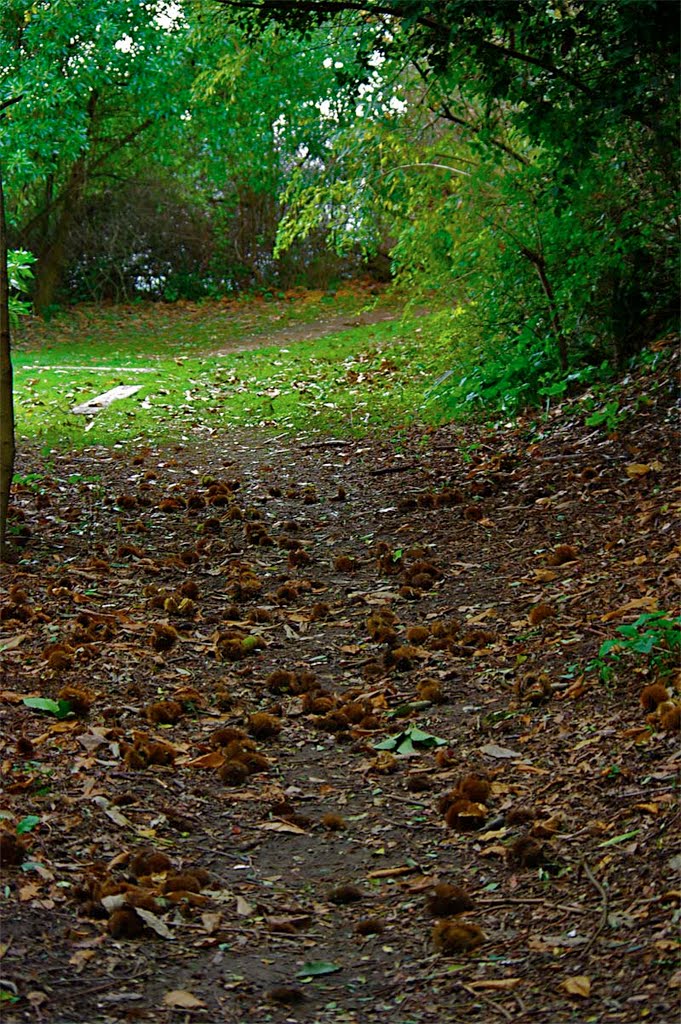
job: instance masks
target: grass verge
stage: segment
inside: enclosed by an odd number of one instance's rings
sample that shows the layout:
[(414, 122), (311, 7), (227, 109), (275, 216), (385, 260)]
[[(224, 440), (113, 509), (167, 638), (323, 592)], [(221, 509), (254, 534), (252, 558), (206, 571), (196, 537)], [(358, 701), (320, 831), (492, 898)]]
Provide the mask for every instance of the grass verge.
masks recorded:
[[(243, 303), (242, 316), (233, 302), (226, 316), (212, 306), (131, 308), (82, 311), (39, 328), (37, 335), (22, 338), (14, 357), (17, 437), (55, 448), (167, 440), (181, 443), (232, 427), (257, 427), (271, 430), (358, 434), (370, 427), (398, 430), (418, 418), (437, 419), (437, 406), (424, 404), (424, 396), (451, 362), (451, 338), (444, 340), (441, 315), (416, 317), (342, 329), (313, 340), (293, 341), (267, 347), (273, 329), (318, 322), (357, 311), (368, 297), (351, 294), (325, 304), (322, 297), (300, 297), (296, 302), (264, 304)], [(72, 407), (121, 384), (142, 385), (134, 397), (118, 401), (92, 419), (71, 413)], [(246, 336), (262, 336), (263, 347), (216, 356), (216, 350), (237, 344)]]

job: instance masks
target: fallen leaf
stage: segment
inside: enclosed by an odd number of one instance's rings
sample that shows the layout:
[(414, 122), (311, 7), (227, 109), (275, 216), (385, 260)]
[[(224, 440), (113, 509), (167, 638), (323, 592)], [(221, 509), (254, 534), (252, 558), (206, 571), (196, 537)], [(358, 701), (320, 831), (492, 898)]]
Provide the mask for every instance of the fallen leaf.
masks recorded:
[(307, 977), (315, 977), (338, 972), (342, 970), (342, 967), (331, 962), (323, 961), (312, 961), (304, 964), (302, 968), (296, 973), (296, 977), (300, 978)]
[(257, 826), (263, 830), (283, 833), (302, 834), (307, 834), (306, 830), (292, 823), (281, 821), (270, 821)]
[(639, 478), (648, 474), (651, 470), (651, 466), (647, 464), (633, 463), (626, 466), (625, 469), (626, 475), (631, 479)]
[(28, 636), (28, 634), (21, 634), (0, 643), (0, 653), (4, 653), (6, 651), (14, 649), (20, 645)]
[(522, 757), (521, 753), (500, 746), (494, 743), (484, 745), (480, 748), (481, 752), (491, 757), (499, 759), (508, 759)]
[(218, 751), (214, 751), (186, 762), (187, 766), (198, 768), (214, 768), (221, 767), (225, 760), (224, 755)]
[(591, 991), (591, 981), (589, 977), (585, 976), (574, 976), (563, 980), (560, 984), (561, 988), (570, 995), (576, 996), (582, 998), (589, 998)]
[(494, 979), (475, 981), (466, 984), (466, 988), (476, 991), (480, 990), (497, 991), (507, 991), (515, 988), (522, 983), (522, 979), (518, 977), (513, 978)]
[(143, 920), (145, 924), (161, 937), (167, 939), (173, 939), (172, 933), (165, 923), (155, 914), (140, 907), (134, 907), (135, 911), (139, 917)]
[(236, 911), (238, 915), (248, 917), (253, 915), (254, 909), (252, 905), (248, 903), (248, 901), (238, 894), (236, 897)]
[(658, 606), (658, 599), (650, 594), (641, 598), (630, 600), (620, 607), (612, 610), (601, 617), (601, 622), (608, 622), (614, 619), (621, 617), (629, 611), (641, 609), (651, 612), (656, 611)]
[(168, 1007), (186, 1009), (203, 1008), (207, 1004), (187, 990), (173, 990), (166, 993), (163, 999), (163, 1004)]
[(213, 934), (219, 927), (222, 921), (222, 914), (219, 912), (206, 912), (201, 915), (202, 924), (207, 934)]

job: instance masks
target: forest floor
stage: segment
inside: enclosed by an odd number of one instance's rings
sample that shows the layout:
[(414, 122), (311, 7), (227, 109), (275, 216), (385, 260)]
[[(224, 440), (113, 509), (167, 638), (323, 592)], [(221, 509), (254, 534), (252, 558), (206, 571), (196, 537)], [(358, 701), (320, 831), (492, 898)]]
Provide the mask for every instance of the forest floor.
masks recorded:
[[(240, 430), (183, 445), (89, 448), (51, 453), (49, 466), (37, 446), (20, 453), (13, 522), (22, 548), (17, 564), (4, 568), (0, 623), (2, 733), (0, 1003), (7, 1023), (108, 1024), (132, 1021), (337, 1024), (672, 1023), (678, 1016), (679, 814), (677, 803), (679, 697), (669, 648), (679, 586), (677, 365), (672, 349), (660, 368), (622, 381), (618, 432), (585, 426), (577, 402), (564, 402), (550, 416), (499, 427), (414, 428), (396, 444), (383, 436), (316, 438)], [(619, 637), (624, 646), (598, 657), (602, 643)]]

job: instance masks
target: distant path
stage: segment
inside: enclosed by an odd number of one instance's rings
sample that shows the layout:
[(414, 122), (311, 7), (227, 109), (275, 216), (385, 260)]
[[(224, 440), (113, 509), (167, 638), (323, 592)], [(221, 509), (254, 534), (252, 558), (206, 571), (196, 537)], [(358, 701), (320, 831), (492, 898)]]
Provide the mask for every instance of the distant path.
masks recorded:
[(298, 324), (272, 331), (265, 331), (245, 336), (236, 340), (234, 344), (223, 346), (212, 354), (219, 356), (257, 348), (270, 347), (280, 347), (286, 343), (313, 340), (346, 329), (399, 319), (402, 315), (402, 311), (393, 309), (377, 309), (355, 314), (344, 314), (328, 319), (319, 320), (304, 324)]

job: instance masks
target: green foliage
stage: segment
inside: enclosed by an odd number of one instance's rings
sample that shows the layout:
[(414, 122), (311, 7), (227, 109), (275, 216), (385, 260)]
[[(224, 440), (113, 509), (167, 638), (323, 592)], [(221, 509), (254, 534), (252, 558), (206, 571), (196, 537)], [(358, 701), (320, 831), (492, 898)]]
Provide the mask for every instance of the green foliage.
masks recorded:
[(19, 835), (24, 835), (30, 833), (41, 821), (41, 817), (34, 815), (28, 815), (19, 821), (16, 827), (16, 833)]
[(31, 253), (21, 250), (8, 250), (7, 257), (8, 277), (10, 290), (9, 309), (11, 324), (17, 326), (20, 315), (28, 315), (31, 310), (31, 303), (19, 297), (29, 293), (33, 274), (32, 267), (35, 261), (34, 257)]
[(54, 716), (59, 719), (67, 718), (72, 712), (72, 707), (69, 701), (61, 699), (57, 701), (48, 698), (30, 697), (23, 699), (23, 704), (33, 710), (41, 711)]
[(598, 672), (603, 681), (609, 681), (616, 670), (631, 661), (640, 662), (655, 670), (658, 675), (663, 677), (671, 674), (678, 665), (681, 654), (681, 617), (669, 618), (664, 611), (642, 614), (633, 623), (620, 626), (616, 629), (619, 636), (605, 641), (600, 646), (598, 656), (587, 665), (587, 669)]
[[(472, 305), (480, 344), (475, 352), (461, 352), (454, 335), (447, 392), (450, 405), (466, 400), (512, 411), (539, 401), (578, 372), (602, 366), (605, 360), (621, 365), (676, 318), (678, 223), (676, 213), (676, 99), (678, 27), (669, 8), (650, 0), (640, 3), (545, 4), (530, 0), (512, 4), (482, 4), (477, 0), (394, 2), (390, 34), (369, 0), (354, 33), (355, 59), (338, 70), (340, 114), (327, 124), (333, 159), (300, 164), (286, 191), (286, 214), (279, 233), (279, 252), (324, 220), (339, 252), (356, 246), (367, 254), (390, 245), (396, 281), (417, 301)], [(274, 20), (309, 37), (324, 18), (337, 13), (329, 31), (352, 25), (353, 13), (342, 4), (294, 3), (285, 6), (264, 0), (249, 11), (237, 1), (229, 6), (261, 31)]]

